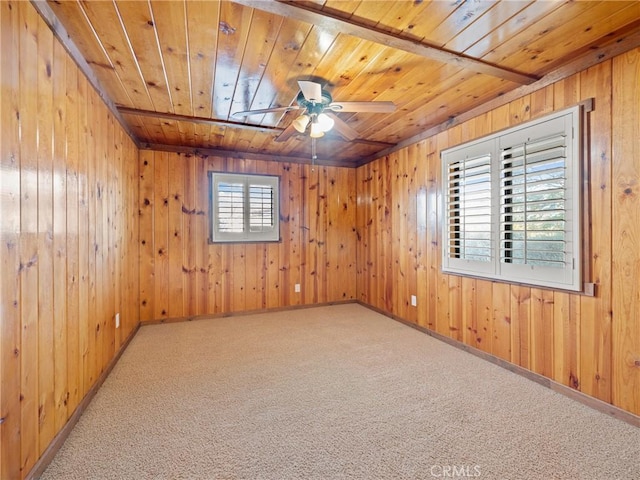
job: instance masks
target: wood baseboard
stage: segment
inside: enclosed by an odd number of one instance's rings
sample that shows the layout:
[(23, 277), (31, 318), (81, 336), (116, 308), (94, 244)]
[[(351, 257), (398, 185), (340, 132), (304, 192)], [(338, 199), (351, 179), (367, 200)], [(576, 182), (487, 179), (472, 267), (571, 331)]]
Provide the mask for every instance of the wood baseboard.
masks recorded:
[(640, 428), (640, 416), (634, 414), (608, 403), (559, 383), (549, 378), (475, 348), (414, 323), (408, 321), (365, 303), (358, 301), (359, 304), (374, 311), (446, 343), (526, 378), (594, 409), (613, 417)]
[(305, 309), (334, 305), (356, 303), (361, 303), (355, 299), (344, 300), (313, 304), (295, 305), (265, 309), (261, 309), (241, 311), (227, 313), (209, 314), (205, 314), (182, 317), (178, 317), (162, 319), (156, 319), (142, 322), (142, 326), (167, 323), (186, 322), (191, 321), (239, 316), (286, 311)]
[(64, 443), (86, 409), (130, 343), (137, 333), (140, 327), (139, 322), (116, 353), (113, 358), (97, 380), (81, 401), (62, 429), (56, 435), (44, 452), (26, 476), (24, 480), (37, 480), (44, 472)]

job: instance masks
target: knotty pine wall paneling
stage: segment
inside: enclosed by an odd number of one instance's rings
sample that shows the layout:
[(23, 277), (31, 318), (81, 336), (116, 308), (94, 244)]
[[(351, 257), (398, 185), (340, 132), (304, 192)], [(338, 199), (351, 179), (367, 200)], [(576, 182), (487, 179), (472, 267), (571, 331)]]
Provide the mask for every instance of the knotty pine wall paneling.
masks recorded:
[[(0, 112), (2, 123), (0, 143), (1, 293), (0, 371), (2, 380), (0, 388), (0, 479), (19, 479), (25, 477), (108, 365), (122, 343), (138, 325), (138, 154), (138, 150), (29, 2), (0, 2)], [(115, 313), (120, 312), (121, 328), (115, 330)]]
[[(143, 150), (139, 153), (140, 295), (140, 317), (143, 322), (182, 318), (198, 315), (221, 315), (240, 312), (356, 299), (356, 169), (284, 163), (226, 157), (213, 157)], [(209, 244), (209, 210), (208, 171), (279, 175), (280, 179), (280, 212), (281, 242), (264, 243)], [(295, 292), (295, 283), (300, 283), (300, 292)]]
[[(534, 92), (402, 150), (357, 168), (357, 298), (366, 304), (454, 339), (552, 379), (566, 386), (636, 414), (640, 414), (640, 297), (637, 274), (640, 263), (638, 203), (640, 142), (640, 50), (636, 49)], [(596, 295), (592, 297), (558, 291), (443, 274), (440, 269), (440, 243), (442, 192), (440, 182), (440, 152), (444, 149), (564, 108), (594, 97), (595, 110), (589, 114), (589, 179), (582, 187), (589, 192), (590, 203), (585, 216), (590, 222), (586, 229), (591, 245), (591, 255), (586, 260), (592, 281), (596, 284)], [(418, 307), (410, 307), (411, 294), (417, 295)]]

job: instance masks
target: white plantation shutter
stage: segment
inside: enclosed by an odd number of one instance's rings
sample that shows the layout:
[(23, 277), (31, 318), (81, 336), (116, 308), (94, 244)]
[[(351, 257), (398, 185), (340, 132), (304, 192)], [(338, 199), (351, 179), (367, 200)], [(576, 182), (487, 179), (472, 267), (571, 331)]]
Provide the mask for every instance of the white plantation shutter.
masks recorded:
[[(581, 197), (580, 192), (581, 164), (579, 139), (581, 111), (576, 107), (494, 135), (482, 140), (449, 149), (442, 153), (445, 190), (445, 226), (443, 230), (443, 271), (474, 275), (513, 282), (573, 290), (582, 289), (581, 268)], [(485, 181), (488, 174), (491, 182)]]
[(232, 233), (240, 233), (244, 232), (244, 183), (232, 183), (220, 181), (217, 185), (216, 220), (216, 228), (219, 232)]
[(234, 174), (209, 172), (211, 196), (210, 241), (217, 242), (279, 241), (279, 177), (273, 176)]
[(469, 158), (449, 164), (449, 248), (448, 252), (450, 258), (459, 258), (487, 262), (491, 261), (492, 256), (491, 233), (491, 156), (486, 154), (473, 158)]
[(501, 247), (500, 245), (501, 262), (563, 268), (567, 261), (565, 248), (567, 223), (566, 214), (566, 139), (564, 135), (556, 135), (543, 139), (538, 139), (502, 149), (501, 154), (501, 187), (500, 204), (501, 210), (500, 225)]
[(444, 171), (445, 175), (447, 226), (444, 239), (446, 264), (465, 270), (489, 271), (493, 269), (494, 245), (492, 210), (492, 167), (490, 143), (484, 142), (473, 146), (458, 154), (454, 153), (445, 157)]
[(249, 228), (251, 232), (263, 232), (272, 229), (274, 225), (274, 212), (273, 208), (274, 202), (274, 187), (270, 185), (251, 184), (249, 187), (249, 205), (250, 209), (249, 224)]

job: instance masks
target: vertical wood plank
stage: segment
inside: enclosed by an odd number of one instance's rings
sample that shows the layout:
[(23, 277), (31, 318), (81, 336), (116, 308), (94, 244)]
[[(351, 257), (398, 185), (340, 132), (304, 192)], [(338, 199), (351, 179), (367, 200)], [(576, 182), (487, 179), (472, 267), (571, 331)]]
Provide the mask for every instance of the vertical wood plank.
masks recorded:
[(612, 164), (611, 137), (612, 121), (611, 102), (612, 62), (606, 61), (581, 73), (581, 91), (583, 98), (595, 98), (596, 108), (589, 115), (591, 127), (590, 132), (590, 150), (584, 153), (588, 156), (590, 177), (588, 185), (590, 225), (583, 227), (589, 236), (591, 256), (587, 260), (591, 277), (584, 280), (596, 283), (596, 297), (581, 297), (580, 340), (580, 379), (582, 392), (607, 402), (611, 401), (612, 376), (611, 367), (612, 307), (611, 303), (612, 219)]
[(304, 303), (307, 304), (317, 303), (318, 299), (317, 265), (318, 249), (317, 241), (318, 241), (315, 229), (320, 215), (318, 199), (319, 181), (319, 168), (306, 165), (305, 170), (304, 177), (306, 177), (305, 214), (305, 229), (307, 233), (306, 238), (305, 264), (306, 270), (304, 280), (305, 285), (304, 292)]
[(282, 197), (287, 206), (287, 215), (289, 219), (288, 226), (288, 230), (283, 233), (289, 237), (289, 250), (288, 254), (289, 264), (289, 280), (292, 285), (290, 288), (290, 299), (292, 305), (299, 305), (301, 302), (301, 292), (295, 292), (295, 284), (301, 284), (301, 231), (302, 227), (301, 220), (301, 214), (303, 206), (301, 202), (301, 182), (299, 182), (301, 165), (293, 163), (289, 165), (288, 175), (288, 179), (280, 181), (287, 181), (288, 185), (289, 198)]
[(53, 239), (53, 83), (53, 39), (45, 23), (40, 20), (37, 24), (38, 55), (37, 68), (38, 81), (37, 98), (38, 114), (37, 118), (38, 200), (38, 325), (38, 414), (39, 432), (37, 452), (39, 456), (52, 439), (55, 431), (54, 380), (54, 283), (53, 270), (54, 266)]
[(154, 241), (154, 319), (158, 320), (169, 316), (169, 261), (168, 257), (169, 215), (169, 181), (168, 158), (170, 154), (162, 152), (154, 152), (154, 159)]
[(184, 184), (185, 158), (181, 155), (171, 155), (167, 157), (168, 167), (168, 246), (168, 292), (169, 296), (168, 313), (169, 317), (178, 318), (185, 316), (186, 312), (183, 295), (183, 276), (188, 275), (188, 271), (184, 273), (183, 264), (183, 246), (184, 226), (183, 221), (185, 216), (182, 210), (184, 195)]
[(3, 226), (0, 230), (1, 266), (3, 274), (0, 279), (0, 296), (3, 310), (0, 325), (0, 411), (3, 421), (0, 431), (0, 478), (19, 478), (22, 463), (21, 442), (22, 405), (20, 399), (22, 371), (21, 319), (25, 318), (22, 310), (21, 285), (24, 281), (20, 249), (23, 245), (21, 227), (22, 193), (21, 188), (24, 183), (20, 172), (29, 172), (21, 160), (20, 132), (22, 105), (19, 85), (26, 72), (20, 62), (20, 14), (16, 6), (7, 2), (0, 2), (0, 121), (2, 128), (0, 146), (0, 214)]
[[(291, 271), (293, 264), (290, 254), (292, 249), (291, 238), (291, 214), (290, 210), (291, 206), (291, 164), (287, 163), (283, 163), (279, 168), (277, 174), (280, 180), (280, 210), (278, 214), (280, 217), (280, 242), (278, 252), (278, 257), (280, 260), (280, 289), (281, 305), (291, 305), (292, 299), (296, 294), (294, 291)], [(256, 289), (255, 285), (257, 273), (253, 267), (247, 264), (247, 288), (252, 290)], [(255, 245), (247, 245), (247, 258), (255, 257)], [(249, 309), (255, 304), (251, 301), (249, 305)]]
[(144, 322), (155, 318), (155, 266), (154, 215), (155, 205), (154, 186), (155, 156), (150, 150), (142, 150), (139, 154), (139, 216), (139, 279), (140, 301), (140, 320)]
[(493, 312), (492, 319), (492, 326), (491, 353), (496, 356), (510, 362), (511, 358), (511, 292), (508, 284), (494, 282), (492, 285), (492, 308)]
[(194, 156), (196, 179), (195, 211), (196, 219), (196, 233), (198, 245), (201, 247), (196, 249), (197, 305), (197, 313), (214, 311), (208, 308), (209, 286), (210, 288), (209, 275), (210, 270), (209, 257), (209, 250), (212, 248), (208, 245), (209, 233), (209, 183), (207, 166), (208, 164), (205, 159), (200, 156)]
[(198, 240), (202, 241), (197, 230), (197, 209), (196, 196), (198, 189), (198, 185), (196, 173), (196, 157), (191, 155), (184, 155), (184, 195), (181, 209), (183, 214), (184, 230), (184, 247), (182, 251), (183, 275), (183, 300), (186, 315), (196, 315), (198, 311), (198, 270), (197, 253), (198, 249), (202, 249)]
[(105, 217), (107, 213), (106, 202), (105, 162), (103, 161), (105, 148), (104, 144), (106, 140), (101, 133), (106, 132), (106, 120), (99, 113), (99, 99), (97, 99), (93, 90), (88, 91), (92, 119), (93, 155), (94, 181), (90, 186), (92, 192), (95, 209), (94, 225), (95, 229), (94, 252), (95, 265), (93, 317), (94, 321), (93, 332), (92, 383), (98, 379), (103, 367), (105, 340), (105, 329), (103, 324), (105, 315), (105, 291), (104, 284), (106, 280), (106, 272), (107, 268), (105, 256), (105, 250), (109, 247), (105, 241), (105, 231), (108, 227), (105, 222)]
[(440, 172), (439, 153), (435, 137), (431, 137), (427, 142), (427, 239), (428, 269), (427, 273), (428, 279), (428, 293), (427, 297), (428, 303), (428, 311), (425, 325), (431, 329), (435, 329), (437, 313), (437, 287), (441, 261), (440, 254), (440, 248), (439, 211), (441, 199), (441, 194), (439, 188), (440, 180), (439, 176)]
[[(417, 302), (416, 323), (421, 326), (426, 326), (428, 315), (428, 304), (429, 282), (428, 268), (429, 262), (428, 227), (428, 161), (426, 147), (426, 141), (418, 142), (415, 154), (417, 190), (416, 193), (416, 257), (415, 261), (416, 275), (415, 285)], [(458, 332), (452, 332), (455, 336)], [(459, 311), (457, 315), (461, 315)]]
[(640, 156), (640, 105), (640, 89), (637, 82), (640, 77), (640, 51), (636, 49), (613, 59), (613, 76), (612, 119), (613, 130), (612, 144), (616, 157), (613, 162), (613, 205), (612, 252), (613, 270), (612, 283), (613, 287), (612, 304), (614, 314), (612, 338), (613, 354), (612, 362), (613, 384), (612, 397), (615, 405), (640, 415), (640, 286), (636, 275), (640, 267), (640, 164), (637, 160)]
[(510, 317), (511, 315), (511, 362), (525, 368), (530, 369), (530, 348), (531, 340), (530, 328), (531, 320), (530, 316), (531, 302), (531, 287), (512, 285), (510, 290), (512, 299)]
[(67, 334), (67, 298), (71, 298), (72, 292), (67, 290), (67, 264), (72, 263), (69, 255), (67, 241), (67, 178), (67, 153), (66, 70), (66, 55), (63, 46), (57, 42), (54, 45), (52, 66), (54, 83), (53, 98), (53, 141), (54, 145), (53, 158), (53, 303), (54, 351), (54, 405), (55, 409), (54, 424), (54, 432), (59, 431), (64, 425), (68, 417), (67, 406), (68, 401), (67, 352), (69, 350)]
[(87, 123), (88, 119), (87, 114), (86, 96), (87, 82), (86, 78), (80, 75), (77, 82), (78, 114), (79, 133), (84, 139), (78, 142), (78, 247), (79, 293), (79, 353), (80, 357), (79, 370), (79, 397), (83, 398), (91, 385), (88, 380), (89, 330), (89, 324), (90, 312), (89, 308), (90, 290), (89, 254), (90, 250), (89, 233), (89, 213), (88, 160)]
[(97, 184), (96, 161), (97, 154), (95, 133), (96, 123), (96, 110), (89, 84), (85, 82), (86, 117), (85, 121), (86, 128), (85, 137), (87, 144), (86, 160), (87, 160), (86, 180), (88, 211), (87, 220), (88, 262), (87, 272), (88, 284), (88, 316), (91, 320), (87, 321), (87, 348), (83, 366), (85, 373), (85, 387), (88, 391), (96, 379), (96, 361), (97, 353), (96, 338), (98, 334), (99, 320), (98, 314), (96, 285), (98, 273), (97, 267), (98, 231), (96, 189)]
[(68, 415), (74, 412), (80, 400), (82, 384), (81, 379), (81, 372), (82, 358), (80, 350), (80, 292), (79, 288), (80, 282), (79, 253), (80, 244), (79, 233), (79, 175), (78, 171), (79, 159), (79, 116), (77, 91), (78, 87), (77, 71), (71, 59), (66, 57), (66, 86), (65, 90), (66, 102), (65, 108), (66, 112), (66, 216), (67, 279), (66, 285), (67, 313), (67, 362), (68, 398), (67, 403)]
[(531, 288), (531, 313), (530, 340), (531, 344), (530, 355), (530, 368), (535, 372), (552, 379), (553, 371), (553, 344), (554, 292), (547, 289)]

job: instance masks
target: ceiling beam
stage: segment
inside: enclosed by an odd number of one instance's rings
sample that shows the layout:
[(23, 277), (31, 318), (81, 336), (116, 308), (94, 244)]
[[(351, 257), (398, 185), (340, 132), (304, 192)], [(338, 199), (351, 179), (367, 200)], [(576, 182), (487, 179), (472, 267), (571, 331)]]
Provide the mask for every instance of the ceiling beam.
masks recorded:
[(284, 2), (276, 0), (233, 0), (235, 3), (318, 26), (329, 31), (346, 34), (360, 38), (447, 64), (451, 64), (480, 73), (500, 78), (523, 85), (527, 85), (539, 80), (538, 76), (523, 73), (487, 62), (462, 54), (405, 37), (373, 27), (360, 24), (352, 20), (341, 18), (327, 12), (316, 10), (302, 3)]
[[(143, 150), (163, 151), (191, 155), (224, 157), (242, 159), (267, 161), (272, 162), (288, 163), (311, 164), (312, 162), (310, 157), (291, 156), (278, 154), (278, 155), (265, 154), (232, 150), (213, 148), (203, 148), (151, 143), (142, 143), (140, 147)], [(315, 163), (319, 165), (336, 166), (348, 168), (354, 168), (358, 165), (355, 160), (337, 160), (318, 158)]]
[(118, 110), (120, 114), (141, 116), (181, 122), (186, 122), (216, 126), (259, 131), (263, 133), (272, 133), (279, 134), (284, 130), (276, 127), (267, 127), (236, 122), (219, 120), (203, 117), (192, 116), (143, 110), (128, 107), (118, 106)]
[[(151, 111), (120, 106), (116, 108), (121, 115), (132, 115), (155, 118), (165, 120), (185, 122), (230, 128), (234, 128), (258, 131), (262, 133), (273, 134), (271, 133), (280, 134), (286, 129), (275, 127), (267, 127), (237, 122), (219, 120), (201, 117)], [(393, 147), (396, 144), (363, 139), (358, 139), (346, 140), (339, 136), (331, 135), (334, 139), (347, 142), (383, 148)]]

